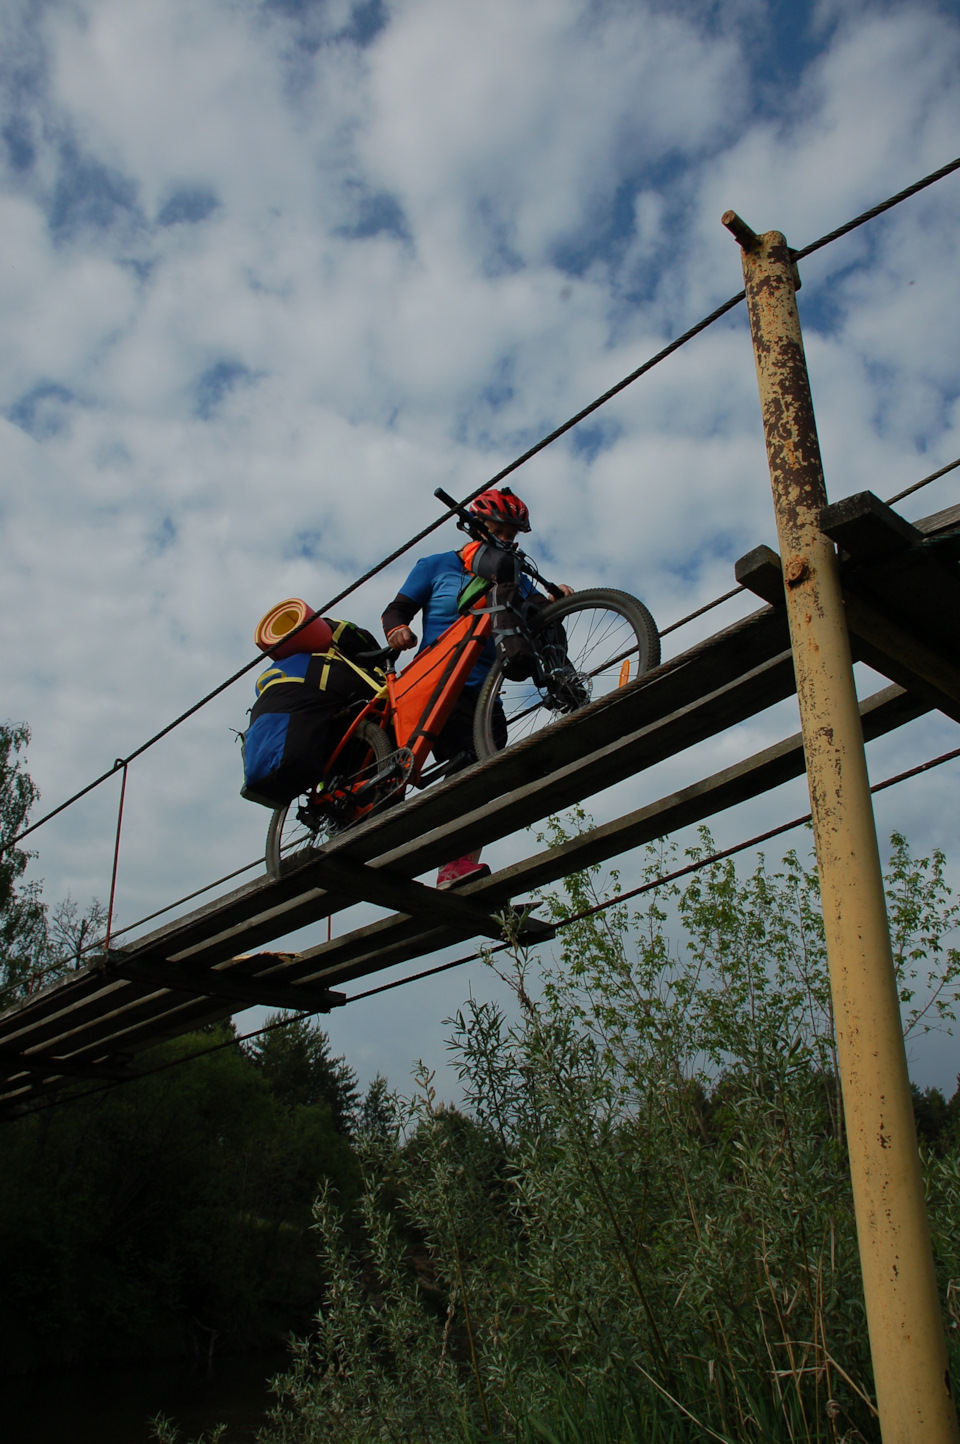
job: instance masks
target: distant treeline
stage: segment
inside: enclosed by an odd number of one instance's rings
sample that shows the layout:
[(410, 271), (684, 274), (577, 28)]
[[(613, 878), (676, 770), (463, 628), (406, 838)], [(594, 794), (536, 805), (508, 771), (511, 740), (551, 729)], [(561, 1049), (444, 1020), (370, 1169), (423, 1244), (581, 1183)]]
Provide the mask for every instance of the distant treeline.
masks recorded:
[[(382, 1130), (388, 1107), (382, 1079), (360, 1100), (352, 1070), (332, 1056), (323, 1031), (302, 1021), (267, 1034), (251, 1047), (230, 1046), (89, 1098), (65, 1102), (0, 1126), (0, 1357), (4, 1370), (93, 1361), (151, 1358), (258, 1346), (306, 1323), (321, 1297), (324, 1278), (311, 1228), (313, 1201), (324, 1186), (349, 1210), (360, 1189), (359, 1165), (350, 1140), (356, 1126)], [(185, 1036), (137, 1059), (141, 1067), (173, 1062), (231, 1037), (229, 1025)]]
[[(378, 1132), (390, 1115), (385, 1082), (378, 1078), (362, 1101), (352, 1069), (331, 1055), (328, 1037), (319, 1028), (300, 1020), (266, 1034), (250, 1046), (233, 1045), (164, 1069), (234, 1036), (229, 1024), (182, 1037), (137, 1058), (137, 1068), (163, 1068), (147, 1078), (100, 1092), (82, 1083), (34, 1113), (0, 1126), (0, 1371), (111, 1359), (147, 1358), (265, 1344), (310, 1316), (321, 1293), (324, 1278), (311, 1229), (313, 1199), (326, 1186), (349, 1208), (360, 1189), (359, 1165), (350, 1140), (358, 1126)], [(25, 826), (38, 794), (25, 765), (26, 726), (0, 727), (0, 1008), (96, 959), (103, 942), (105, 911), (95, 899), (83, 909), (71, 897), (49, 909), (38, 881), (25, 881), (30, 851), (8, 842)]]

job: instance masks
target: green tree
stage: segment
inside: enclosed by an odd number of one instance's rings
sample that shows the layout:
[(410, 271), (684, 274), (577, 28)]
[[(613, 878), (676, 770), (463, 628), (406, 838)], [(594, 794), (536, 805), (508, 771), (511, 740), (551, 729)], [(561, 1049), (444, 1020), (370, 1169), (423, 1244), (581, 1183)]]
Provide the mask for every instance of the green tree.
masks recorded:
[[(473, 1001), (452, 1020), (451, 1046), (469, 1112), (443, 1106), (428, 1075), (406, 1109), (399, 1146), (360, 1139), (365, 1187), (358, 1214), (365, 1242), (356, 1244), (349, 1215), (327, 1190), (317, 1208), (323, 1263), (330, 1281), (314, 1335), (297, 1349), (268, 1438), (274, 1444), (305, 1444), (319, 1437), (348, 1444), (489, 1437), (665, 1441), (878, 1440), (849, 1179), (836, 1077), (829, 987), (816, 875), (793, 853), (741, 877), (730, 860), (703, 867), (684, 888), (663, 887), (635, 911), (623, 904), (564, 929), (557, 962), (545, 965), (541, 1001), (533, 1001), (522, 949), (507, 976), (521, 1005), (518, 1024), (493, 1005)], [(949, 941), (954, 914), (935, 859), (914, 859), (900, 839), (889, 876), (907, 1024), (933, 1016), (945, 1027), (955, 972)], [(954, 1309), (960, 1265), (960, 1149), (925, 1154), (936, 1264), (947, 1307)], [(589, 906), (612, 885), (596, 871), (569, 878), (553, 905), (557, 916)], [(670, 858), (656, 848), (647, 855), (651, 876), (670, 869)], [(955, 1105), (927, 1098), (938, 1126)], [(713, 850), (705, 832), (694, 855)]]
[(32, 854), (13, 841), (28, 823), (30, 811), (39, 794), (26, 769), (24, 751), (30, 740), (29, 730), (25, 725), (0, 724), (0, 1007), (37, 984), (42, 975), (47, 946), (46, 914), (39, 884), (22, 881)]
[(283, 1020), (283, 1015), (275, 1014), (268, 1021), (275, 1024), (284, 1020), (284, 1025), (265, 1033), (250, 1045), (249, 1057), (263, 1077), (275, 1098), (287, 1109), (323, 1103), (329, 1108), (333, 1126), (341, 1135), (350, 1136), (355, 1125), (360, 1101), (356, 1075), (344, 1058), (331, 1056), (329, 1035), (310, 1019)]
[(106, 909), (94, 898), (85, 912), (69, 895), (49, 913), (40, 882), (23, 880), (29, 862), (36, 854), (18, 846), (14, 840), (29, 822), (30, 810), (40, 794), (26, 769), (25, 749), (31, 737), (26, 725), (0, 724), (0, 1008), (93, 960), (106, 932)]
[(391, 1092), (386, 1078), (378, 1072), (368, 1087), (360, 1107), (358, 1123), (358, 1131), (381, 1143), (389, 1143), (394, 1137), (398, 1128), (399, 1118), (398, 1100)]
[(137, 1061), (164, 1070), (101, 1093), (83, 1089), (51, 1108), (0, 1126), (0, 1352), (5, 1368), (205, 1351), (216, 1338), (219, 1347), (241, 1347), (275, 1338), (312, 1312), (323, 1281), (311, 1232), (313, 1199), (325, 1183), (346, 1208), (352, 1206), (360, 1184), (356, 1161), (323, 1102), (290, 1107), (273, 1096), (267, 1080), (237, 1046), (190, 1057), (233, 1038), (231, 1027), (175, 1039)]

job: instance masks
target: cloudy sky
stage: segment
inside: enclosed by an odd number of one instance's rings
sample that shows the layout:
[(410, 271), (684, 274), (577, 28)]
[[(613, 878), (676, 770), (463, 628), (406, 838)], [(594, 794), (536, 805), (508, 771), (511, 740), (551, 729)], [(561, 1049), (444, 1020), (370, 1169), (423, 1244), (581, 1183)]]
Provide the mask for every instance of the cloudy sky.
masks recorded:
[[(728, 206), (799, 247), (960, 154), (960, 15), (937, 0), (672, 0), (7, 0), (0, 15), (0, 305), (3, 323), (0, 353), (0, 627), (5, 685), (0, 715), (31, 724), (30, 766), (49, 808), (250, 658), (255, 622), (279, 598), (299, 594), (317, 606), (436, 514), (435, 485), (462, 495), (741, 287), (739, 250), (719, 222)], [(534, 552), (571, 584), (615, 584), (642, 595), (663, 626), (733, 585), (733, 560), (774, 533), (752, 358), (742, 310), (714, 327), (516, 477), (535, 515)], [(960, 332), (957, 299), (960, 176), (954, 176), (803, 264), (801, 308), (830, 496), (869, 488), (886, 497), (960, 455)], [(244, 680), (131, 769), (117, 907), (125, 923), (257, 855), (266, 813), (239, 800), (238, 729), (251, 699)], [(402, 1085), (415, 1056), (442, 1063), (443, 1018), (466, 993), (492, 988), (482, 968), (335, 1014), (330, 1031), (366, 1079), (380, 1067)], [(112, 782), (35, 838), (48, 897), (108, 895), (117, 790)], [(660, 794), (794, 730), (790, 703), (595, 806), (601, 816)], [(884, 794), (878, 822), (960, 856), (956, 770)], [(871, 750), (875, 779), (957, 744), (955, 724), (928, 718)], [(802, 782), (717, 820), (723, 844), (805, 809)], [(341, 609), (371, 627), (405, 575), (401, 563)], [(952, 1087), (958, 1049), (941, 1041), (916, 1052), (917, 1077)], [(910, 518), (953, 503), (955, 475), (903, 503)], [(739, 601), (670, 639), (673, 652), (749, 609)], [(517, 856), (524, 838), (501, 843), (497, 857)]]

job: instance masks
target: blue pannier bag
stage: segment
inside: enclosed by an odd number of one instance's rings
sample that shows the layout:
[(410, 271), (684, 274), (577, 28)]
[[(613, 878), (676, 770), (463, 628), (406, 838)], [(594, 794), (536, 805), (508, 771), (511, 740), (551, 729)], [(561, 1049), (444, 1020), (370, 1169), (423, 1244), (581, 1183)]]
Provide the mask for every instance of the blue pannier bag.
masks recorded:
[(354, 716), (385, 685), (384, 673), (354, 658), (379, 649), (373, 635), (349, 622), (328, 619), (333, 630), (333, 644), (323, 653), (296, 653), (272, 664), (256, 681), (257, 698), (250, 712), (250, 724), (242, 738), (244, 777), (241, 796), (270, 808), (282, 807), (317, 784), (327, 760)]

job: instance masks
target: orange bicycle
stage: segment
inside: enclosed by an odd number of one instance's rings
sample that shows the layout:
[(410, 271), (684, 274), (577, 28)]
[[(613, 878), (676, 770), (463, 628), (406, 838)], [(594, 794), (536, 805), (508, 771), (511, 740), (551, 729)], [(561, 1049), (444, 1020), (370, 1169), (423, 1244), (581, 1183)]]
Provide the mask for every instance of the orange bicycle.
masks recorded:
[[(396, 652), (383, 648), (367, 660), (385, 664), (385, 683), (369, 701), (348, 708), (345, 731), (310, 792), (273, 812), (266, 841), (266, 865), (269, 876), (279, 878), (284, 858), (322, 842), (368, 816), (400, 802), (408, 786), (421, 788), (462, 766), (462, 756), (427, 768), (429, 755), (493, 630), (491, 612), (483, 606), (489, 585), (474, 577), (461, 594), (459, 619), (398, 674)], [(523, 681), (507, 680), (499, 657), (479, 691), (474, 720), (474, 748), (480, 761), (495, 755), (505, 718), (510, 741), (517, 741), (645, 673), (660, 662), (659, 634), (650, 612), (637, 598), (619, 590), (596, 588), (562, 596), (521, 551), (522, 571), (557, 599), (545, 604), (520, 603), (520, 623), (534, 649), (533, 676)], [(458, 514), (459, 526), (477, 540), (492, 541), (482, 521), (438, 489), (435, 495)]]

